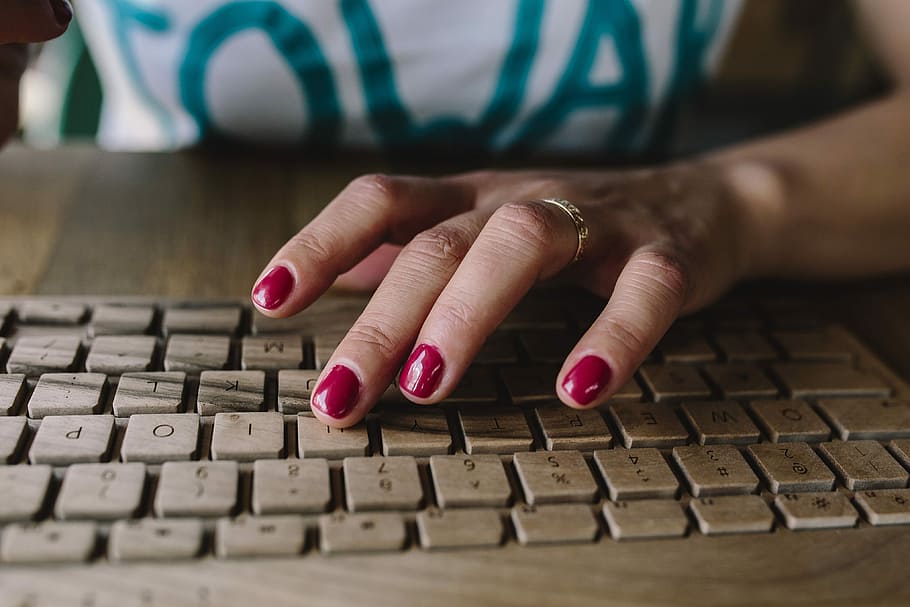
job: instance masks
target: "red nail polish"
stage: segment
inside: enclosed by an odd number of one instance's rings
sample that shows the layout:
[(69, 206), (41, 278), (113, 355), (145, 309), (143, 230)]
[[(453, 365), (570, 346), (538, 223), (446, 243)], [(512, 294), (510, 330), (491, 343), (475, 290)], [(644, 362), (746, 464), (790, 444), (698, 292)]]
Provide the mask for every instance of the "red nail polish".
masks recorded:
[(561, 386), (579, 404), (586, 405), (593, 401), (608, 384), (612, 374), (610, 368), (604, 360), (596, 356), (588, 355), (578, 362), (566, 375)]
[(444, 362), (438, 349), (432, 345), (420, 344), (411, 354), (405, 364), (399, 377), (399, 388), (419, 398), (427, 398), (435, 391), (442, 376), (444, 368)]
[(294, 285), (294, 280), (290, 271), (285, 266), (277, 266), (268, 271), (264, 277), (258, 282), (253, 291), (252, 296), (253, 301), (259, 306), (265, 309), (271, 310), (277, 308), (286, 300)]
[(54, 14), (55, 18), (60, 26), (67, 26), (73, 18), (73, 12), (72, 8), (67, 0), (50, 0), (50, 4)]
[(311, 407), (315, 408), (327, 415), (337, 419), (345, 418), (355, 407), (360, 390), (360, 382), (352, 370), (343, 365), (335, 365), (321, 382), (311, 397)]

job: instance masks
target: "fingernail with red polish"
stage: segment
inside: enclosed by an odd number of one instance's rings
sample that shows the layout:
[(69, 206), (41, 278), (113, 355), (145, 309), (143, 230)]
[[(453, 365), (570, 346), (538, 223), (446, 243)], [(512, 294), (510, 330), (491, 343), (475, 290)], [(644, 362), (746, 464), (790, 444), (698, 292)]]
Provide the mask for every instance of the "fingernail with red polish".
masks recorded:
[(444, 362), (438, 349), (432, 345), (420, 344), (411, 354), (405, 364), (399, 377), (399, 388), (419, 398), (428, 398), (436, 389), (442, 376), (444, 368)]
[(73, 12), (72, 8), (67, 0), (50, 0), (50, 4), (57, 22), (61, 26), (65, 26), (69, 24), (73, 16)]
[(344, 365), (335, 365), (321, 382), (311, 397), (311, 407), (315, 408), (327, 415), (336, 419), (345, 418), (355, 407), (360, 390), (360, 383), (354, 372)]
[(578, 362), (566, 375), (562, 384), (563, 389), (579, 404), (586, 405), (593, 401), (608, 384), (612, 374), (608, 364), (602, 359), (596, 356), (588, 355)]
[(271, 310), (277, 308), (286, 300), (294, 285), (294, 280), (290, 271), (285, 266), (275, 266), (258, 282), (253, 291), (252, 297), (254, 302), (259, 306), (265, 309)]

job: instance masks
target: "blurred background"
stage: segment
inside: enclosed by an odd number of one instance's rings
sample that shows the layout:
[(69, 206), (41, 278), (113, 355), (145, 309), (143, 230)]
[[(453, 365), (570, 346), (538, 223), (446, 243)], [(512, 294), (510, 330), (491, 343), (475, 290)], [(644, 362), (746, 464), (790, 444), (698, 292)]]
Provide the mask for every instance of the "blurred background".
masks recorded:
[[(702, 90), (695, 92), (681, 108), (669, 153), (675, 156), (798, 124), (838, 110), (879, 92), (886, 85), (856, 22), (848, 0), (747, 0), (716, 77)], [(40, 147), (55, 146), (61, 141), (93, 139), (104, 98), (95, 68), (85, 44), (77, 21), (64, 36), (36, 49), (34, 59), (23, 82), (23, 138), (28, 144)]]

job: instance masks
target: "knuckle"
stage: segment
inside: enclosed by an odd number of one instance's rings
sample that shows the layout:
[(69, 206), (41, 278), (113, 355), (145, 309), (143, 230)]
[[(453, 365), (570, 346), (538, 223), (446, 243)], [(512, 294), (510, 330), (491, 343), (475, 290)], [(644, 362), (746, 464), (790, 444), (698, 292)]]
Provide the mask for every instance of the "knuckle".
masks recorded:
[(300, 232), (293, 237), (289, 243), (292, 251), (295, 256), (302, 256), (316, 265), (322, 265), (331, 262), (334, 256), (333, 252), (335, 248), (333, 244), (327, 236), (321, 235), (307, 230)]
[(402, 196), (404, 184), (401, 179), (383, 173), (373, 173), (359, 176), (352, 181), (345, 189), (348, 198), (355, 203), (371, 207), (391, 205)]
[(440, 225), (417, 234), (407, 248), (409, 254), (430, 262), (431, 265), (442, 265), (448, 267), (457, 266), (463, 259), (472, 245), (472, 237), (464, 230), (450, 226)]
[(498, 208), (489, 221), (496, 227), (514, 235), (522, 240), (541, 245), (550, 241), (552, 232), (552, 218), (549, 211), (543, 204), (533, 203), (508, 203)]
[(604, 318), (605, 332), (623, 348), (628, 352), (633, 353), (639, 353), (642, 357), (651, 349), (651, 345), (645, 337), (644, 332), (640, 328), (630, 324), (623, 320), (615, 318)]
[(393, 332), (386, 322), (374, 318), (360, 320), (347, 333), (346, 340), (356, 344), (360, 349), (364, 348), (377, 353), (382, 357), (389, 358), (393, 357), (397, 351), (397, 341), (392, 337)]
[(636, 272), (647, 275), (649, 282), (658, 286), (664, 295), (673, 300), (685, 300), (690, 288), (689, 272), (686, 265), (679, 256), (666, 252), (650, 251), (639, 256), (636, 261)]
[(469, 335), (475, 330), (476, 320), (479, 316), (476, 306), (468, 302), (466, 298), (460, 296), (447, 299), (445, 302), (438, 302), (434, 313), (438, 315), (440, 323), (448, 328), (454, 335)]

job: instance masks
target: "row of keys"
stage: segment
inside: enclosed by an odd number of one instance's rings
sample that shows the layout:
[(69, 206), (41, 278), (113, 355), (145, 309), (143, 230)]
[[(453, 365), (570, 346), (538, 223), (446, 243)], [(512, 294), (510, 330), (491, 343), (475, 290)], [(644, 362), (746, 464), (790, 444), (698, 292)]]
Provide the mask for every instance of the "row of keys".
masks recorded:
[[(856, 493), (853, 502), (841, 492), (777, 495), (772, 505), (789, 529), (817, 529), (854, 527), (859, 520), (858, 508), (872, 525), (910, 524), (910, 488)], [(109, 560), (125, 562), (136, 561), (191, 559), (203, 554), (206, 534), (204, 522), (198, 518), (146, 519), (118, 520), (111, 525), (106, 550)], [(308, 547), (307, 521), (301, 516), (287, 515), (221, 517), (214, 523), (214, 554), (219, 558), (236, 558), (301, 555)], [(89, 560), (97, 549), (97, 525), (93, 522), (49, 522), (7, 525), (0, 539), (0, 560), (7, 563), (77, 562)], [(337, 513), (317, 517), (318, 547), (324, 553), (391, 551), (404, 549), (409, 542), (405, 518), (399, 513)], [(500, 546), (507, 536), (506, 524), (497, 511), (488, 509), (441, 510), (433, 508), (416, 513), (416, 526), (419, 544), (424, 550)], [(589, 506), (563, 504), (540, 506), (517, 505), (508, 513), (517, 540), (525, 545), (596, 541), (602, 527)], [(689, 523), (681, 504), (668, 500), (646, 500), (635, 502), (606, 502), (601, 510), (609, 534), (617, 540), (680, 537), (689, 532)], [(764, 500), (754, 495), (703, 498), (690, 502), (689, 509), (699, 531), (706, 535), (765, 532), (774, 528), (775, 514)]]
[[(375, 416), (383, 455), (427, 455), (451, 453), (457, 436), (467, 453), (507, 454), (530, 450), (536, 445), (532, 425), (539, 428), (547, 451), (609, 449), (614, 435), (598, 410), (573, 410), (552, 402), (527, 411), (507, 406), (465, 406), (456, 411), (454, 428), (445, 409), (387, 405)], [(700, 445), (756, 444), (760, 439), (759, 429), (739, 403), (684, 403), (680, 409), (693, 431), (691, 435), (673, 409), (661, 404), (621, 403), (610, 405), (607, 413), (618, 429), (622, 445), (628, 448), (684, 446), (693, 434)], [(32, 463), (64, 464), (105, 460), (116, 426), (113, 416), (96, 414), (98, 399), (86, 382), (63, 391), (51, 380), (44, 391), (37, 387), (28, 406), (31, 417), (43, 417), (28, 453)], [(193, 458), (199, 451), (200, 415), (193, 413), (147, 413), (143, 411), (178, 411), (183, 383), (137, 379), (141, 386), (155, 385), (157, 400), (139, 400), (125, 376), (114, 399), (114, 413), (129, 416), (119, 454), (124, 461), (160, 462)], [(216, 381), (217, 392), (209, 397), (205, 382), (200, 390), (198, 410), (215, 415), (211, 454), (214, 459), (250, 460), (265, 457), (280, 457), (285, 451), (285, 417), (279, 412), (263, 412), (263, 396), (238, 382), (225, 393)], [(819, 408), (841, 439), (858, 440), (904, 438), (910, 436), (910, 405), (907, 401), (837, 400), (820, 402)], [(807, 403), (800, 401), (761, 401), (750, 405), (756, 419), (773, 443), (822, 442), (831, 438), (830, 426)], [(296, 420), (298, 451), (302, 457), (338, 458), (371, 453), (369, 432), (364, 424), (343, 430), (332, 430), (304, 412)], [(0, 417), (0, 463), (13, 463), (28, 437), (28, 420), (21, 416)], [(219, 413), (219, 408), (254, 410)], [(88, 414), (55, 415), (67, 411), (82, 411)], [(228, 407), (221, 397), (229, 392), (231, 400)], [(0, 380), (0, 399), (5, 384)]]
[[(907, 488), (910, 474), (878, 441), (834, 442), (820, 444), (821, 457), (805, 443), (750, 445), (746, 451), (767, 488), (777, 494), (833, 491), (837, 477), (850, 491)], [(126, 518), (138, 514), (143, 506), (147, 472), (144, 463), (74, 464), (67, 468), (54, 511), (57, 518)], [(216, 461), (168, 461), (163, 464), (152, 504), (157, 516), (215, 516), (233, 513), (239, 505), (239, 466), (236, 460)], [(345, 457), (342, 466), (345, 506), (351, 512), (381, 510), (416, 510), (427, 502), (419, 468), (413, 456)], [(257, 459), (253, 465), (252, 510), (259, 514), (327, 511), (332, 496), (326, 459)], [(439, 455), (430, 457), (429, 468), (437, 503), (442, 507), (504, 506), (511, 502), (514, 493), (499, 455)], [(584, 456), (578, 451), (556, 452), (520, 452), (513, 455), (513, 466), (525, 500), (530, 505), (572, 502), (593, 503), (600, 494), (597, 480)], [(594, 451), (593, 461), (612, 501), (676, 497), (681, 487), (678, 478), (663, 455), (654, 448)], [(691, 446), (673, 448), (672, 457), (692, 497), (757, 493), (761, 481), (742, 453), (733, 446)], [(0, 494), (15, 496), (0, 505), (0, 520), (30, 519), (40, 514), (51, 486), (51, 467), (40, 465), (0, 467)], [(906, 465), (910, 462), (910, 440), (891, 443), (894, 454)]]

